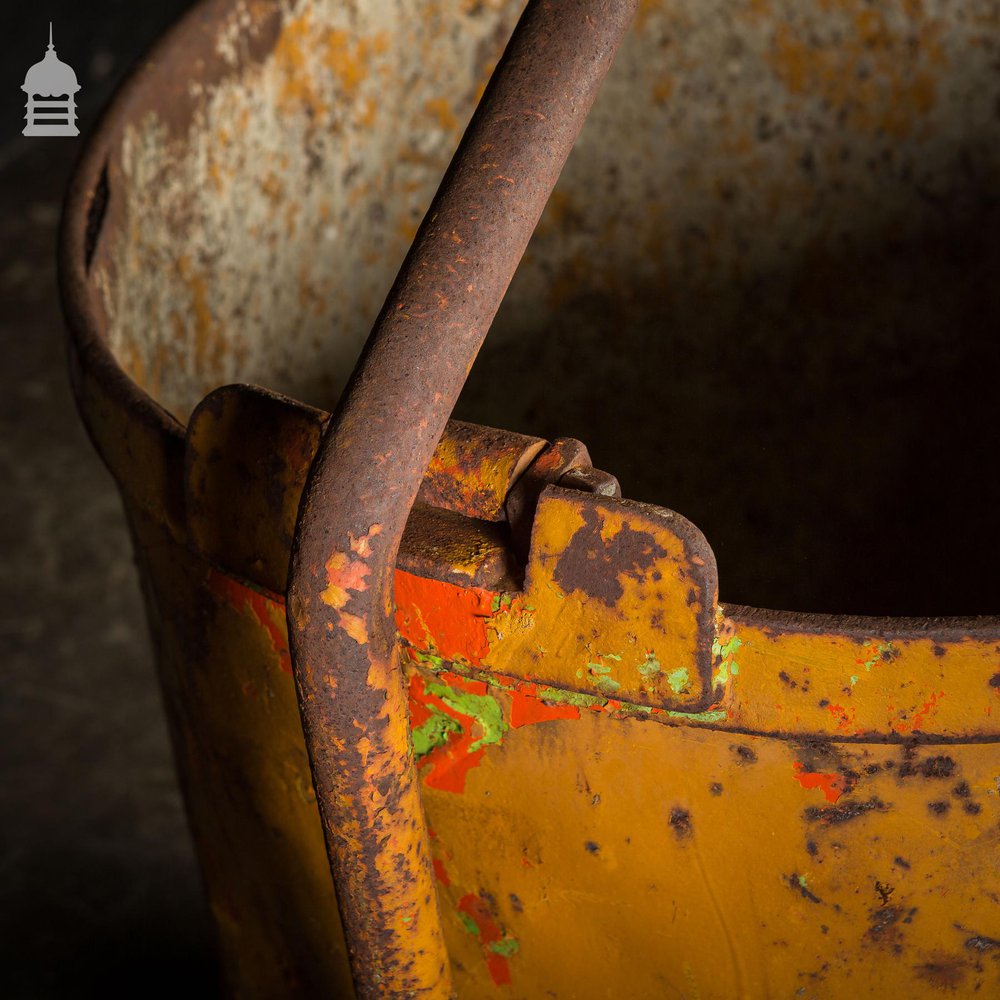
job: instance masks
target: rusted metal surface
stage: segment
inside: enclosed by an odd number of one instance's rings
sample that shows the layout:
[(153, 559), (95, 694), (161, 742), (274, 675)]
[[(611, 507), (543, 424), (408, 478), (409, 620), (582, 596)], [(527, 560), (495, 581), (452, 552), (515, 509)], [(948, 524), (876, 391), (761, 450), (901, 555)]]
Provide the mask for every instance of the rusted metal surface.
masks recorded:
[(563, 4), (529, 3), (408, 254), (347, 389), (326, 430), (303, 497), (289, 579), (288, 622), (305, 732), (357, 990), (361, 996), (449, 995), (452, 988), (411, 748), (405, 697), (392, 618), (394, 565), (408, 514), (454, 403), (635, 9), (630, 0), (573, 0)]
[(545, 445), (544, 440), (450, 420), (421, 482), (418, 498), (420, 502), (477, 518), (493, 521), (505, 520), (505, 501), (511, 489)]
[[(540, 494), (547, 485), (568, 480), (564, 485), (604, 495), (620, 496), (620, 487), (615, 478), (592, 468), (589, 452), (582, 442), (569, 438), (560, 438), (553, 442), (540, 454), (508, 494), (505, 503), (505, 517), (511, 526), (512, 544), (522, 562), (526, 562), (534, 516)], [(573, 473), (580, 473), (574, 479)]]
[[(184, 479), (188, 529), (193, 542), (205, 557), (274, 592), (283, 593), (287, 584), (290, 547), (308, 470), (330, 415), (259, 387), (238, 385), (221, 387), (208, 395), (191, 415), (186, 434)], [(504, 572), (516, 578), (520, 573), (508, 554), (504, 531), (494, 531), (494, 543), (484, 549), (478, 537), (473, 551), (459, 557), (466, 518), (452, 518), (449, 530), (446, 511), (485, 521), (501, 521), (505, 498), (525, 467), (546, 444), (540, 439), (449, 421), (422, 480), (418, 497), (420, 506), (410, 530), (415, 546), (425, 552), (424, 565), (464, 567), (453, 571), (466, 582)], [(241, 498), (233, 510), (233, 495)]]
[[(243, 577), (275, 592), (284, 592), (288, 574), (288, 560), (305, 473), (318, 447), (327, 415), (256, 387), (226, 386), (211, 392), (193, 412), (187, 425), (184, 475), (188, 528), (193, 542), (205, 557), (224, 564)], [(240, 503), (231, 503), (235, 494)]]
[[(610, 479), (585, 467), (543, 476), (525, 499), (538, 440), (466, 428), (460, 446), (430, 463), (395, 565), (396, 630), (402, 634), (413, 743), (446, 947), (460, 996), (816, 995), (989, 996), (1000, 991), (997, 842), (1000, 819), (1000, 619), (810, 617), (715, 603), (711, 550), (676, 514), (617, 501)], [(141, 67), (94, 138), (71, 188), (60, 251), (76, 397), (95, 444), (120, 483), (135, 542), (177, 759), (217, 927), (228, 989), (237, 996), (349, 995), (352, 984), (293, 685), (283, 590), (289, 535), (322, 413), (281, 397), (252, 401), (224, 392), (184, 429), (201, 397), (229, 380), (256, 381), (329, 408), (520, 4), (418, 4), (404, 26), (395, 3), (202, 4)], [(714, 528), (752, 536), (766, 560), (719, 547), (724, 579), (800, 578), (784, 501), (825, 474), (834, 503), (886, 528), (875, 501), (893, 494), (905, 410), (892, 390), (899, 352), (935, 358), (940, 330), (966, 329), (926, 303), (962, 302), (956, 316), (989, 315), (989, 180), (996, 175), (996, 5), (779, 3), (644, 3), (494, 326), (493, 382), (482, 375), (469, 402), (499, 398), (491, 422), (536, 434), (574, 433), (614, 458), (630, 496), (711, 497)], [(905, 535), (921, 570), (907, 594), (984, 599), (952, 528)], [(847, 544), (813, 511), (862, 593), (891, 568), (881, 533), (867, 549)], [(748, 448), (718, 415), (735, 412), (738, 431), (753, 391), (770, 393), (769, 451)], [(990, 491), (980, 462), (969, 495), (949, 451), (947, 463), (919, 462), (915, 472), (953, 489), (959, 506)], [(867, 405), (891, 428), (891, 451), (867, 450), (845, 420)], [(820, 427), (821, 356), (851, 370)], [(762, 482), (772, 519), (732, 519)], [(854, 380), (859, 359), (876, 357), (877, 392)], [(912, 273), (900, 263), (928, 243), (964, 251), (924, 255)], [(710, 381), (688, 379), (692, 355), (711, 355)], [(781, 379), (756, 385), (750, 364), (758, 353)], [(787, 450), (805, 403), (804, 456)], [(814, 581), (837, 569), (816, 558), (804, 565)], [(961, 222), (970, 211), (983, 221), (971, 245)], [(658, 632), (659, 586), (672, 624)], [(838, 446), (850, 461), (822, 473)], [(793, 304), (795, 329), (775, 324)]]

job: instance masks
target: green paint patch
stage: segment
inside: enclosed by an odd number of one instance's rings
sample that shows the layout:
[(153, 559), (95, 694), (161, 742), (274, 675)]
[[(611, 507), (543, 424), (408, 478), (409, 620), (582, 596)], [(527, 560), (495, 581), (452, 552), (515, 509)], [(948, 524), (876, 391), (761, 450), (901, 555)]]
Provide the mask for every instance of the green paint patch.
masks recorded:
[[(670, 710), (618, 700), (614, 693), (619, 686), (609, 675), (613, 667), (607, 663), (587, 663), (586, 675), (582, 667), (575, 673), (578, 678), (586, 677), (598, 687), (602, 681), (610, 682), (602, 693), (573, 691), (536, 683), (533, 696), (546, 703), (571, 705), (582, 710), (601, 710), (617, 718), (656, 718), (677, 720), (697, 724), (713, 724), (727, 721), (727, 710), (715, 707), (701, 712)], [(483, 746), (501, 743), (509, 727), (499, 702), (489, 694), (475, 694), (459, 691), (435, 681), (427, 681), (425, 691), (436, 697), (450, 710), (478, 722), (483, 736), (468, 748), (471, 753)], [(445, 712), (438, 706), (427, 704), (433, 715), (413, 731), (414, 753), (418, 758), (447, 743), (453, 734), (462, 731), (463, 723)], [(517, 691), (520, 681), (480, 670), (461, 675), (501, 690)], [(683, 690), (687, 670), (680, 668), (667, 676)], [(616, 654), (594, 654), (596, 658), (622, 659)]]
[(464, 929), (470, 934), (474, 936), (478, 936), (480, 932), (479, 926), (477, 924), (469, 914), (460, 911), (459, 916), (462, 922)]
[(442, 672), (449, 667), (444, 659), (438, 656), (423, 651), (411, 646), (407, 646), (411, 656), (419, 663), (436, 673)]
[(667, 676), (667, 680), (670, 687), (674, 694), (679, 695), (683, 693), (689, 686), (689, 676), (687, 668), (681, 667), (670, 672)]
[(852, 675), (850, 678), (850, 683), (852, 687), (856, 685), (859, 679), (858, 675)]
[(870, 647), (871, 652), (869, 658), (863, 661), (857, 661), (863, 665), (868, 673), (872, 668), (881, 662), (886, 661), (890, 661), (898, 657), (899, 653), (891, 643), (872, 643)]
[(507, 937), (500, 940), (491, 942), (488, 946), (490, 951), (502, 956), (509, 957), (517, 953), (520, 948), (519, 943), (516, 939)]
[(668, 710), (665, 714), (671, 718), (683, 719), (691, 722), (712, 723), (726, 720), (727, 714), (725, 709), (718, 710), (710, 710), (694, 713)]
[(595, 685), (603, 691), (614, 692), (620, 689), (620, 682), (609, 676), (613, 667), (606, 664), (589, 662), (587, 665), (587, 670)]
[(573, 705), (579, 708), (604, 707), (608, 700), (592, 695), (549, 687), (538, 686), (535, 695), (543, 701)]
[(739, 665), (735, 658), (735, 654), (742, 645), (742, 641), (738, 636), (733, 636), (723, 644), (718, 637), (713, 642), (712, 651), (713, 655), (719, 662), (714, 672), (714, 683), (725, 685), (732, 677), (739, 675)]
[[(513, 609), (514, 601), (518, 595), (511, 593), (502, 592), (494, 595), (491, 602), (491, 610), (493, 614), (510, 611)], [(535, 610), (526, 606), (525, 610)]]
[(622, 655), (611, 653), (594, 653), (595, 660), (600, 662), (588, 662), (586, 666), (590, 679), (599, 689), (606, 693), (612, 694), (620, 689), (621, 685), (619, 681), (610, 676), (613, 666), (603, 662), (609, 659), (619, 663), (622, 659)]
[(421, 725), (412, 731), (412, 738), (415, 758), (419, 759), (438, 747), (444, 745), (452, 734), (462, 732), (462, 724), (434, 706), (430, 706), (431, 716)]
[(641, 676), (648, 680), (651, 680), (662, 672), (662, 667), (653, 650), (647, 650), (645, 661), (639, 664), (637, 668)]
[(483, 746), (500, 744), (509, 727), (504, 719), (501, 707), (493, 696), (486, 694), (475, 694), (457, 691), (443, 684), (431, 683), (425, 687), (428, 693), (437, 697), (446, 705), (458, 713), (473, 719), (478, 723), (483, 735), (468, 748), (471, 753)]

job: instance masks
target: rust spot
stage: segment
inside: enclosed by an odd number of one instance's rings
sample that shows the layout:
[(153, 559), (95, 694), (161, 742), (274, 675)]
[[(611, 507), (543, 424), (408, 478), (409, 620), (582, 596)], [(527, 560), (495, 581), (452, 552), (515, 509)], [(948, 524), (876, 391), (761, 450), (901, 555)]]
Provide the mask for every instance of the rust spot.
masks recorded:
[(970, 815), (978, 815), (981, 811), (981, 807), (978, 803), (971, 801), (967, 801), (963, 803), (963, 808), (966, 813)]
[(554, 582), (567, 594), (578, 590), (613, 609), (624, 593), (620, 577), (627, 576), (642, 581), (646, 571), (657, 559), (665, 557), (667, 553), (650, 532), (636, 531), (626, 524), (612, 539), (604, 540), (601, 536), (601, 521), (598, 511), (590, 506), (582, 510), (584, 524), (572, 536), (558, 562), (553, 575)]
[(966, 948), (974, 951), (983, 952), (989, 951), (993, 949), (1000, 949), (1000, 940), (990, 937), (981, 935), (977, 935), (966, 939), (965, 944)]
[(955, 786), (952, 791), (953, 795), (962, 798), (968, 798), (972, 792), (967, 781), (962, 781)]
[(779, 672), (778, 677), (781, 682), (792, 689), (797, 688), (797, 683), (790, 678), (786, 671), (783, 670)]
[(685, 839), (691, 836), (692, 832), (692, 822), (690, 812), (682, 807), (676, 806), (671, 810), (669, 822), (679, 840)]
[(1000, 671), (991, 677), (988, 682), (988, 685), (993, 688), (1000, 688)]
[(597, 854), (600, 850), (600, 845), (593, 841), (586, 841), (584, 845), (587, 852), (593, 854)]
[(797, 759), (793, 764), (793, 770), (797, 781), (805, 788), (818, 788), (822, 790), (828, 802), (836, 803), (842, 795), (849, 794), (854, 788), (859, 778), (858, 772), (846, 766), (839, 749), (827, 740), (816, 738), (796, 741)]
[(900, 856), (896, 856), (894, 859), (894, 863), (898, 866), (908, 871), (911, 867), (910, 863)]
[(813, 893), (808, 887), (805, 877), (797, 873), (793, 873), (784, 877), (786, 882), (792, 890), (798, 893), (804, 898), (815, 904), (821, 904), (822, 900)]
[(882, 906), (870, 911), (869, 916), (870, 925), (865, 935), (880, 944), (898, 936), (898, 930), (896, 926), (902, 915), (902, 908), (895, 906)]
[(952, 776), (956, 767), (954, 760), (947, 756), (936, 756), (928, 758), (921, 762), (914, 762), (908, 755), (906, 760), (901, 764), (898, 774), (902, 778), (917, 775), (927, 778), (947, 778)]
[(758, 757), (754, 750), (748, 746), (740, 744), (730, 745), (730, 750), (734, 752), (737, 757), (737, 764), (740, 766), (757, 763)]
[(946, 801), (936, 801), (928, 803), (928, 809), (933, 815), (941, 816), (945, 815), (950, 809), (950, 804)]
[(723, 785), (718, 782), (714, 782), (709, 785), (709, 790), (712, 795), (717, 796), (721, 795), (723, 792)]
[(894, 887), (877, 880), (874, 883), (874, 887), (881, 900), (881, 905), (886, 907), (894, 891)]
[(944, 990), (954, 990), (963, 983), (968, 971), (964, 961), (960, 958), (944, 953), (935, 953), (930, 961), (914, 966), (914, 970), (917, 976), (926, 981), (936, 988)]
[(864, 802), (860, 801), (850, 802), (840, 805), (821, 807), (810, 806), (804, 810), (803, 815), (808, 822), (819, 822), (825, 825), (838, 825), (849, 821), (869, 812), (886, 812), (890, 807), (877, 797), (873, 797)]

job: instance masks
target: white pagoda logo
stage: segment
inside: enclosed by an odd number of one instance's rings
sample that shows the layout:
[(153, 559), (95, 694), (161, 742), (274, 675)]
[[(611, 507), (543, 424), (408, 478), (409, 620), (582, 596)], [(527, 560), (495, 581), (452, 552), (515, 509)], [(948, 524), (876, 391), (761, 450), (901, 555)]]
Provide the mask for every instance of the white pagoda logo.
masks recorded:
[(44, 58), (29, 68), (21, 89), (27, 94), (25, 136), (75, 136), (80, 134), (76, 122), (75, 94), (81, 89), (73, 69), (58, 58), (52, 40), (52, 26), (50, 21), (49, 28), (49, 44)]

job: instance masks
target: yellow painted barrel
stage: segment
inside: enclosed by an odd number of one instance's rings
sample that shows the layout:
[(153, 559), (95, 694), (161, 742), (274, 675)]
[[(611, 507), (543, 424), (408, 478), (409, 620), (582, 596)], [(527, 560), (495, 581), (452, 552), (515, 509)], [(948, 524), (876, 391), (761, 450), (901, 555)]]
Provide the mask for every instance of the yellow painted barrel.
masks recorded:
[[(1000, 995), (1000, 623), (994, 558), (996, 321), (1000, 318), (1000, 126), (995, 3), (664, 2), (644, 2), (545, 213), (461, 402), (429, 469), (396, 566), (397, 619), (410, 691), (410, 723), (453, 977), (461, 997), (924, 997)], [(75, 176), (64, 223), (61, 268), (76, 397), (95, 444), (120, 485), (136, 547), (179, 772), (233, 996), (351, 996), (352, 985), (300, 722), (285, 624), (284, 596), (299, 497), (326, 418), (519, 13), (517, 2), (215, 2), (201, 3), (158, 46), (116, 98)], [(621, 476), (625, 500), (590, 458)]]

